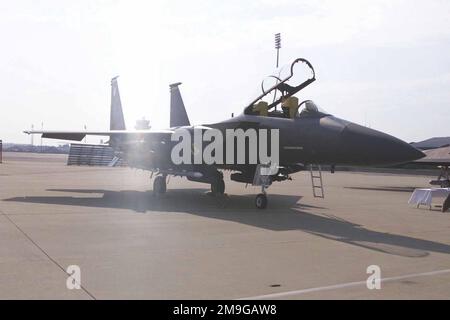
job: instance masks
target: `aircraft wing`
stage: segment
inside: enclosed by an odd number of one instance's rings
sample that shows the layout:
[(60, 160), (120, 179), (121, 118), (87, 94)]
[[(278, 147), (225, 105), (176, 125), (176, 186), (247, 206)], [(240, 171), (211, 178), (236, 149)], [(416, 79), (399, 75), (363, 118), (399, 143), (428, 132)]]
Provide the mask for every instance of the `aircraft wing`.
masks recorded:
[(426, 159), (421, 161), (415, 161), (411, 163), (416, 164), (429, 165), (438, 166), (450, 166), (450, 159), (444, 160), (433, 160), (431, 159), (429, 160)]
[(86, 135), (103, 136), (109, 136), (129, 138), (136, 139), (143, 138), (147, 136), (165, 136), (170, 134), (174, 131), (170, 130), (109, 130), (105, 131), (24, 131), (24, 133), (29, 134), (41, 134), (42, 138), (46, 138), (64, 140), (81, 141)]
[(426, 156), (413, 162), (413, 163), (424, 164), (434, 165), (439, 166), (439, 165), (444, 166), (449, 166), (450, 164), (450, 145), (445, 147), (438, 148), (434, 149), (426, 150), (424, 152)]

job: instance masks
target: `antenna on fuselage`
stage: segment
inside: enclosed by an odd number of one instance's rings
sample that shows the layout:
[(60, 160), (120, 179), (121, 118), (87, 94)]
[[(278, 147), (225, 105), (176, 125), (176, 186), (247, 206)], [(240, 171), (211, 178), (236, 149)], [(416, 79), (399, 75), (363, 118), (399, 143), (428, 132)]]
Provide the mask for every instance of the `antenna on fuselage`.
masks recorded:
[(281, 48), (281, 35), (280, 33), (276, 33), (275, 36), (275, 49), (277, 50), (276, 67), (277, 69), (279, 66), (279, 51)]

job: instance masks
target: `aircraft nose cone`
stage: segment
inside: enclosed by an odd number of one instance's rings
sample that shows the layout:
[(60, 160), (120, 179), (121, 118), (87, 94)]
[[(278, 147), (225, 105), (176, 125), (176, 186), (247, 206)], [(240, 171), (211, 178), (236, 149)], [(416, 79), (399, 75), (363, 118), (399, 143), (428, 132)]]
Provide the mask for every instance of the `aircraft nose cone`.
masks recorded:
[(353, 123), (349, 123), (341, 133), (341, 142), (344, 153), (351, 154), (354, 160), (357, 159), (355, 164), (364, 165), (391, 165), (409, 162), (422, 158), (425, 154), (403, 141), (387, 134), (371, 129)]

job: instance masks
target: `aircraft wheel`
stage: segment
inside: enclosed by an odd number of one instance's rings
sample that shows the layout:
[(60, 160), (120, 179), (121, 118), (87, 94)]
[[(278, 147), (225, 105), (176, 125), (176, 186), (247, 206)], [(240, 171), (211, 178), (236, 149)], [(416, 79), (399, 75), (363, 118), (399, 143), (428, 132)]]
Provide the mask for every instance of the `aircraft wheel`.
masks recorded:
[(159, 176), (155, 177), (153, 185), (153, 191), (154, 195), (160, 195), (165, 193), (166, 191), (166, 178), (162, 176)]
[(255, 199), (255, 204), (258, 209), (265, 209), (267, 207), (268, 201), (266, 194), (262, 193), (260, 194), (258, 194)]
[(220, 179), (211, 184), (211, 192), (214, 194), (224, 194), (225, 190), (225, 184), (223, 179)]

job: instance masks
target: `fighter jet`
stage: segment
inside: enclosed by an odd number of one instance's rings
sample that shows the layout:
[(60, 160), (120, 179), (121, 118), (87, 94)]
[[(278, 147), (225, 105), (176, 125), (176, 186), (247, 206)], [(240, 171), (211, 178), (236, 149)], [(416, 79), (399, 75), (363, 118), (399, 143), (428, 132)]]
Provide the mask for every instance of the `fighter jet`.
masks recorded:
[[(278, 69), (261, 83), (261, 92), (246, 106), (241, 114), (223, 121), (197, 126), (191, 125), (179, 89), (180, 82), (170, 85), (171, 100), (170, 107), (170, 127), (166, 130), (155, 131), (151, 130), (140, 131), (126, 130), (116, 78), (112, 82), (111, 119), (110, 130), (90, 132), (82, 131), (73, 132), (65, 131), (24, 131), (29, 134), (42, 134), (42, 138), (49, 138), (80, 141), (87, 135), (99, 135), (111, 137), (109, 143), (127, 163), (131, 167), (144, 169), (156, 174), (153, 184), (153, 191), (157, 196), (166, 192), (166, 181), (168, 176), (180, 176), (192, 181), (210, 184), (212, 194), (217, 195), (225, 194), (223, 170), (232, 171), (230, 177), (232, 181), (261, 186), (262, 192), (255, 197), (255, 206), (261, 210), (267, 207), (268, 201), (266, 190), (272, 183), (291, 179), (291, 174), (304, 170), (313, 165), (354, 165), (366, 166), (399, 164), (422, 158), (424, 154), (407, 143), (387, 134), (338, 118), (322, 110), (311, 100), (300, 101), (295, 95), (316, 80), (314, 68), (307, 59), (299, 58)], [(239, 159), (238, 148), (236, 144), (230, 149), (226, 145), (230, 139), (236, 142), (237, 136), (226, 139), (230, 130), (234, 132), (239, 131), (245, 133), (251, 131), (268, 133), (265, 137), (257, 136), (254, 142), (251, 134), (246, 135), (243, 141), (245, 155)], [(191, 160), (180, 163), (174, 160), (174, 150), (180, 143), (180, 132), (188, 132), (194, 141), (197, 134), (203, 137), (199, 142), (188, 142), (192, 154), (186, 155), (186, 148), (178, 154), (184, 159)], [(204, 154), (209, 147), (204, 137), (212, 132), (222, 133), (225, 138), (218, 139), (217, 135), (209, 134), (209, 142), (214, 140), (216, 148), (211, 154), (216, 157), (220, 155), (232, 161), (218, 161), (211, 163), (196, 156)], [(264, 161), (258, 152), (251, 162), (251, 153), (262, 148), (266, 144), (272, 155), (278, 153), (277, 162)], [(298, 69), (304, 71), (299, 82), (297, 74)]]
[(439, 186), (442, 188), (450, 188), (450, 169), (449, 171), (450, 163), (450, 146), (445, 146), (439, 148), (424, 150), (425, 157), (415, 161), (410, 164), (425, 166), (427, 167), (432, 166), (439, 167), (440, 171), (438, 178), (429, 182), (432, 185)]

